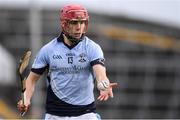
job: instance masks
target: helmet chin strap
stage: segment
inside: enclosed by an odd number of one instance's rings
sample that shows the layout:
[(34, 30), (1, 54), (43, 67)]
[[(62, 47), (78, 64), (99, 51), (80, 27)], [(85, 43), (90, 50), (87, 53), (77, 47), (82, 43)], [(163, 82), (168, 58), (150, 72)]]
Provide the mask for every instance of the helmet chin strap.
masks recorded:
[(78, 39), (73, 37), (67, 34), (65, 34), (65, 35), (69, 41), (73, 44), (77, 44), (80, 40), (81, 42), (82, 37), (83, 39), (84, 34), (83, 33), (80, 39)]
[(65, 35), (70, 42), (74, 44), (77, 44), (79, 41), (79, 39), (73, 37), (67, 34), (65, 34)]

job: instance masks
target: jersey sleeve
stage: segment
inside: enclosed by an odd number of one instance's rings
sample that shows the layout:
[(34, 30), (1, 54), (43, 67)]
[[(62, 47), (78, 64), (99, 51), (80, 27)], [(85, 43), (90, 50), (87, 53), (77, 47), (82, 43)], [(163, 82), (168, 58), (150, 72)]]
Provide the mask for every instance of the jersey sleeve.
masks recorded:
[(31, 69), (32, 72), (36, 73), (41, 75), (46, 69), (48, 66), (48, 57), (47, 53), (48, 53), (46, 49), (44, 48), (42, 48), (38, 53), (35, 58)]
[(105, 63), (104, 55), (102, 50), (100, 46), (99, 45), (95, 43), (94, 45), (93, 43), (89, 49), (90, 62), (91, 66), (98, 64), (102, 64), (101, 65), (105, 66), (104, 61)]

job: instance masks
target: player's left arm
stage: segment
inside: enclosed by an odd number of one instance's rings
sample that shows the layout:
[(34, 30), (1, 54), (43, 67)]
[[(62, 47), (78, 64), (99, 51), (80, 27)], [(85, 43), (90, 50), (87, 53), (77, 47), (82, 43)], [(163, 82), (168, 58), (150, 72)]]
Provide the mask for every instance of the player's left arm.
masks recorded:
[(105, 101), (109, 99), (110, 97), (113, 98), (113, 90), (111, 90), (119, 84), (115, 83), (110, 83), (110, 82), (106, 74), (106, 70), (105, 66), (102, 66), (101, 64), (97, 64), (93, 66), (93, 70), (95, 74), (97, 82), (97, 88), (99, 89), (100, 93), (100, 94), (97, 99), (101, 101)]

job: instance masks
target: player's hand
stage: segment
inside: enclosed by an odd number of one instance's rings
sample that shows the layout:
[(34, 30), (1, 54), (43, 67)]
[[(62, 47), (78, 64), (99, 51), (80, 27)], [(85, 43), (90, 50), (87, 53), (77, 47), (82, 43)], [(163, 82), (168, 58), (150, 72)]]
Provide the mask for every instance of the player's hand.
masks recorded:
[(99, 97), (97, 99), (101, 101), (105, 101), (109, 99), (109, 97), (113, 98), (113, 90), (112, 92), (113, 87), (117, 87), (118, 84), (116, 83), (110, 83), (110, 84), (109, 88), (103, 91), (101, 89)]
[(17, 104), (17, 107), (20, 112), (21, 116), (23, 116), (28, 110), (30, 106), (30, 102), (26, 102), (24, 105), (21, 99)]

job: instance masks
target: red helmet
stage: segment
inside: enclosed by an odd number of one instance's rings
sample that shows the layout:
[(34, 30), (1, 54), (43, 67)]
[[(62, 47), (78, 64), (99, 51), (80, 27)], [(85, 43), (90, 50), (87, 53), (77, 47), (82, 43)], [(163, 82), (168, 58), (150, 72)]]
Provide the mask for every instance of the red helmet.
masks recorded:
[(69, 26), (69, 22), (73, 20), (85, 20), (86, 22), (85, 21), (85, 26), (84, 33), (88, 32), (87, 31), (89, 18), (88, 12), (83, 6), (74, 4), (72, 5), (67, 5), (63, 7), (60, 11), (60, 19), (62, 31), (66, 34), (69, 34), (67, 30)]

